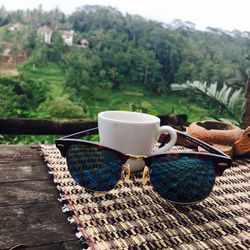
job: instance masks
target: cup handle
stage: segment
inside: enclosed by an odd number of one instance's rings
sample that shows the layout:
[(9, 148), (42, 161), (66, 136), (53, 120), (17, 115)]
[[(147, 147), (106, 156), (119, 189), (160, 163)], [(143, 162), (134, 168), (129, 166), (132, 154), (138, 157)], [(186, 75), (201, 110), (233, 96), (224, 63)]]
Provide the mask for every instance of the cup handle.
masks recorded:
[(164, 133), (168, 133), (169, 134), (171, 139), (170, 140), (169, 142), (162, 147), (154, 151), (153, 154), (159, 154), (164, 153), (172, 147), (174, 146), (177, 140), (177, 133), (175, 129), (169, 126), (163, 126), (161, 127), (160, 127), (158, 131), (157, 138), (158, 139), (160, 135)]

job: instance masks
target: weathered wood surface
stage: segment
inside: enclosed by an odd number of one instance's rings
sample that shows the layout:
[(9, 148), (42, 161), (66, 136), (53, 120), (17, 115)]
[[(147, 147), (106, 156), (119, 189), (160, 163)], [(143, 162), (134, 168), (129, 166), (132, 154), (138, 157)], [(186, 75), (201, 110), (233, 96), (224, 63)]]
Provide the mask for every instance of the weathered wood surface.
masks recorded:
[(26, 245), (25, 249), (33, 249), (37, 250), (44, 249), (81, 249), (81, 248), (73, 232), (72, 228), (67, 221), (66, 216), (62, 213), (60, 204), (57, 200), (58, 194), (51, 177), (48, 173), (44, 162), (38, 151), (38, 147), (22, 146), (12, 146), (0, 145), (0, 215), (0, 249), (7, 249), (20, 244)]
[[(17, 118), (0, 118), (0, 134), (12, 134), (47, 135), (64, 135), (73, 133), (77, 132), (91, 128), (97, 127), (97, 121), (95, 120), (84, 119), (60, 120), (43, 120), (39, 119)], [(162, 125), (179, 126), (183, 126), (187, 125), (187, 115), (183, 114), (177, 115), (165, 115), (159, 116)]]

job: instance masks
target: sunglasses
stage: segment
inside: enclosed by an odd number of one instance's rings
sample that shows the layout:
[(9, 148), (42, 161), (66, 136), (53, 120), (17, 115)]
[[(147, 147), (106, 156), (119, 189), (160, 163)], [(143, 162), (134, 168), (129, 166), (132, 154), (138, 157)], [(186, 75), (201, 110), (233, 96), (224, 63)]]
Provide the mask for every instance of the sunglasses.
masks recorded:
[(147, 156), (125, 154), (114, 149), (106, 147), (95, 142), (78, 139), (83, 136), (98, 134), (98, 128), (94, 128), (60, 138), (56, 140), (56, 146), (60, 151), (61, 155), (66, 158), (68, 169), (74, 180), (81, 186), (92, 191), (102, 191), (106, 192), (112, 190), (122, 178), (129, 178), (130, 174), (130, 165), (127, 163), (128, 159), (144, 161), (145, 165), (142, 174), (142, 183), (144, 185), (150, 182), (157, 193), (166, 200), (173, 203), (186, 204), (198, 203), (208, 197), (212, 190), (214, 185), (216, 176), (221, 176), (225, 170), (230, 167), (232, 160), (229, 156), (209, 145), (180, 131), (177, 131), (178, 139), (194, 146), (203, 148), (210, 153), (201, 152), (173, 151), (168, 151), (163, 154), (154, 154)]

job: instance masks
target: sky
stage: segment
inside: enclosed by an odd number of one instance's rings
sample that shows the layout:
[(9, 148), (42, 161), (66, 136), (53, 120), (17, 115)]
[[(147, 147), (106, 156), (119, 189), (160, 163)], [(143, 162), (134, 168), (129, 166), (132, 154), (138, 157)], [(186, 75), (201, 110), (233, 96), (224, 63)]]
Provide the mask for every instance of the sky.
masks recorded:
[(44, 10), (49, 10), (57, 7), (66, 14), (70, 14), (78, 8), (88, 4), (95, 5), (100, 5), (116, 7), (121, 13), (138, 14), (145, 18), (159, 21), (165, 23), (169, 23), (176, 19), (193, 22), (198, 30), (204, 30), (208, 26), (231, 31), (235, 29), (242, 31), (250, 31), (249, 11), (250, 9), (250, 0), (0, 0), (0, 6), (5, 6), (7, 10), (26, 9), (32, 9), (36, 7), (40, 4), (42, 5)]

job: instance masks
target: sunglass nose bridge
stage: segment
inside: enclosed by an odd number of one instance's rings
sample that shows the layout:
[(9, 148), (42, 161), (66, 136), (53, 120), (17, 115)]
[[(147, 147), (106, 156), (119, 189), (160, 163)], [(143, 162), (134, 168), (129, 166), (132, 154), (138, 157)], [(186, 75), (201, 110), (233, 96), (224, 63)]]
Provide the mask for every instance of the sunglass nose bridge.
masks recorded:
[(125, 155), (129, 156), (130, 159), (135, 160), (143, 160), (147, 157), (146, 156), (142, 155), (135, 155), (131, 154), (127, 154)]

